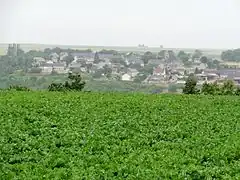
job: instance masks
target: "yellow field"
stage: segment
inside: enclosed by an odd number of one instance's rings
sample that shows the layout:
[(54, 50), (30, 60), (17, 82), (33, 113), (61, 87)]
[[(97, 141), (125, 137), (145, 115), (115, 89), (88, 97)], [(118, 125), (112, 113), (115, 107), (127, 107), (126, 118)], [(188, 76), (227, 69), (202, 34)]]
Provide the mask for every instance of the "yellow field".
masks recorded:
[(4, 48), (0, 48), (0, 56), (3, 55), (7, 54), (6, 53), (6, 52)]

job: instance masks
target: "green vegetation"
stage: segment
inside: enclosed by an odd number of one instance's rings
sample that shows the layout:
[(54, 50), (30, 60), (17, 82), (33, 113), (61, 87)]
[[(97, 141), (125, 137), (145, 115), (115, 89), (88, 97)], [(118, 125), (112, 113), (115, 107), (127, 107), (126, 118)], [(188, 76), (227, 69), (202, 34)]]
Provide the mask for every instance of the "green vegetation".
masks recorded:
[(72, 92), (68, 93), (54, 92), (30, 92), (0, 91), (0, 123), (1, 127), (0, 136), (0, 175), (1, 179), (125, 179), (240, 179), (240, 123), (239, 98), (231, 96), (159, 95), (96, 93), (82, 93)]
[(82, 78), (80, 74), (75, 74), (69, 73), (68, 77), (68, 81), (65, 81), (65, 83), (51, 83), (48, 88), (49, 91), (82, 91), (85, 85), (85, 81), (82, 81)]
[(183, 89), (183, 93), (186, 94), (196, 94), (198, 93), (198, 89), (196, 88), (197, 84), (197, 78), (193, 75), (195, 74), (190, 74), (185, 83), (185, 85)]
[(240, 49), (233, 49), (235, 50), (231, 50), (223, 51), (221, 55), (222, 60), (232, 61), (236, 61), (239, 62), (240, 60)]

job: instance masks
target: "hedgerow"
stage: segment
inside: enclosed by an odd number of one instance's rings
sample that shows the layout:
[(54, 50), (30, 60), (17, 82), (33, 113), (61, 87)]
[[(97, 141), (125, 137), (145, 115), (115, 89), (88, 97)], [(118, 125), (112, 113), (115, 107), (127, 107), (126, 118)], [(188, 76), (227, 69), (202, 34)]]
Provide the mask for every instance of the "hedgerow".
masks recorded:
[(1, 179), (125, 179), (240, 179), (240, 111), (239, 98), (235, 96), (203, 96), (171, 95), (156, 95), (104, 93), (83, 93), (71, 92), (67, 93), (55, 92), (32, 92), (0, 91), (0, 175)]

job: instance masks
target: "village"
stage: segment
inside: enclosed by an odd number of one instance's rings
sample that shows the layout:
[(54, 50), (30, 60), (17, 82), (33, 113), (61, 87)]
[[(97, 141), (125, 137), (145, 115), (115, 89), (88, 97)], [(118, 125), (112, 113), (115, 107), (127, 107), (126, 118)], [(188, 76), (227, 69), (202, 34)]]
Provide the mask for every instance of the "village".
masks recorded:
[(132, 52), (122, 53), (112, 50), (104, 50), (96, 52), (90, 50), (80, 51), (81, 52), (71, 53), (63, 52), (50, 54), (49, 58), (37, 57), (33, 57), (32, 67), (29, 71), (33, 73), (38, 73), (42, 75), (59, 74), (65, 74), (69, 72), (83, 73), (91, 75), (96, 80), (108, 80), (108, 79), (120, 81), (136, 82), (144, 84), (167, 85), (172, 84), (183, 85), (188, 76), (193, 73), (197, 77), (199, 86), (205, 82), (216, 82), (220, 83), (227, 78), (233, 80), (236, 84), (240, 84), (240, 71), (238, 63), (234, 63), (226, 62), (220, 59), (214, 59), (213, 61), (217, 62), (215, 67), (209, 67), (209, 63), (207, 63), (207, 57), (203, 55), (195, 56), (194, 58), (194, 54), (188, 54), (188, 58), (185, 62), (179, 57), (180, 51), (177, 56), (172, 50), (163, 50), (159, 53), (155, 53), (148, 52), (140, 53)]

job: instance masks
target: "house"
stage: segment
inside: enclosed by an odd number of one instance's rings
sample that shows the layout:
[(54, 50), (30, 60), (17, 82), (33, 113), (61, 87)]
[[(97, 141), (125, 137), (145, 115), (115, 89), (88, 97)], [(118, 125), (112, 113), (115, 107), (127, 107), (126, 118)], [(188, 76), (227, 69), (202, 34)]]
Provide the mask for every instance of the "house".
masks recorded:
[(140, 56), (137, 55), (132, 53), (128, 53), (125, 58), (125, 62), (127, 65), (134, 64), (139, 65), (143, 67), (144, 67), (144, 62), (145, 61), (141, 60)]
[(140, 72), (138, 70), (129, 68), (127, 71), (129, 75), (133, 77), (138, 76), (136, 75)]
[(218, 74), (218, 70), (216, 69), (205, 69), (204, 68), (203, 73), (207, 74), (208, 73), (214, 74)]
[(94, 62), (94, 58), (87, 58), (86, 60), (86, 64), (93, 64)]
[(46, 63), (44, 64), (38, 68), (42, 69), (41, 70), (41, 73), (46, 74), (51, 74), (53, 69), (53, 64)]
[(185, 68), (183, 67), (179, 67), (175, 69), (174, 68), (174, 72), (176, 72), (180, 75), (184, 76), (185, 74), (186, 73), (187, 73)]
[(109, 53), (99, 52), (98, 54), (100, 59), (103, 59), (101, 60), (106, 59), (110, 59), (114, 58), (114, 54), (113, 53)]
[(158, 59), (150, 59), (148, 62), (149, 65), (155, 65), (156, 66), (160, 64), (162, 62)]
[(225, 66), (229, 68), (240, 68), (240, 63), (239, 62), (235, 62), (227, 61), (228, 62), (224, 61), (226, 62), (221, 62), (220, 65), (224, 67)]
[(57, 74), (62, 74), (66, 73), (66, 65), (63, 63), (54, 63), (52, 67), (54, 72), (59, 73)]
[(198, 78), (198, 83), (203, 84), (205, 82), (214, 82), (218, 80), (219, 78), (219, 76), (217, 74), (213, 73), (204, 73), (204, 72), (200, 74), (196, 74), (197, 80)]
[(111, 67), (111, 63), (105, 62), (99, 62), (98, 64), (94, 64), (94, 67), (96, 67), (96, 69), (103, 69), (105, 65), (106, 66), (107, 66)]
[(124, 81), (132, 81), (132, 79), (131, 75), (128, 74), (128, 73), (124, 73), (126, 74), (123, 74), (121, 78), (123, 82)]
[(155, 76), (157, 76), (162, 75), (162, 74), (164, 70), (163, 68), (159, 67), (155, 68), (154, 67), (153, 74)]
[(80, 68), (85, 68), (81, 66), (83, 65), (80, 63), (72, 63), (69, 65), (69, 69), (74, 72), (82, 72), (82, 69)]
[(160, 84), (164, 82), (164, 77), (163, 76), (153, 75), (149, 77), (148, 76), (147, 82), (150, 84)]
[(122, 65), (119, 63), (112, 63), (111, 65), (112, 73), (117, 73), (122, 69)]
[(94, 59), (95, 53), (94, 53), (90, 51), (85, 51), (87, 52), (80, 52), (72, 53), (72, 55), (76, 61), (80, 59), (84, 59), (85, 61), (90, 60), (92, 60), (93, 63)]
[(55, 63), (51, 60), (48, 60), (47, 62), (46, 60), (46, 64), (51, 64)]
[(207, 68), (207, 64), (201, 63), (200, 64), (194, 65), (193, 68), (195, 68), (196, 70), (196, 68), (200, 70), (203, 70)]
[(235, 77), (236, 78), (240, 77), (240, 69), (221, 69), (216, 72), (219, 74), (220, 78), (232, 79), (232, 81)]

